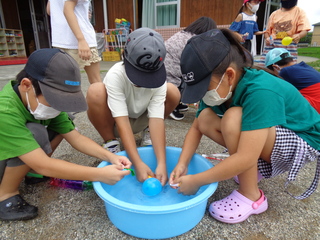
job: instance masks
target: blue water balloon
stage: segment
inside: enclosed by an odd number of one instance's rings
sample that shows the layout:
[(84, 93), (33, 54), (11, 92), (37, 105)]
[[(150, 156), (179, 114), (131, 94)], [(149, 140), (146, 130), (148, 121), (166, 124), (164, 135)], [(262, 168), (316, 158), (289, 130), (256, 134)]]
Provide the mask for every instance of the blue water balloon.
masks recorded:
[(162, 191), (162, 186), (159, 180), (151, 177), (151, 178), (146, 179), (143, 183), (142, 188), (143, 193), (148, 196), (154, 196), (158, 194)]

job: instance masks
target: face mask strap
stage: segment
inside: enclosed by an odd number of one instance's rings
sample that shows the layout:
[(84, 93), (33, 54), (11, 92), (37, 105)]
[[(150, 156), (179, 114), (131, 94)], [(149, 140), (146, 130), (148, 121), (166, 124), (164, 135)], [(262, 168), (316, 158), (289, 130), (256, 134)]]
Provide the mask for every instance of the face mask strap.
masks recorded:
[(36, 94), (36, 92), (32, 84), (32, 88), (36, 98), (37, 103), (39, 104), (39, 102), (38, 98)]
[[(26, 96), (27, 104), (28, 108), (31, 110), (30, 102), (29, 101), (28, 92), (26, 92)], [(35, 89), (34, 88), (32, 84), (32, 88), (36, 98), (36, 100), (39, 106), (39, 101), (36, 95)]]
[(26, 92), (26, 98), (28, 107), (30, 108), (30, 105), (28, 96), (28, 92)]
[(224, 73), (221, 78), (219, 82), (217, 87), (215, 89), (217, 92), (217, 88), (218, 89), (220, 85), (223, 80), (225, 73)]

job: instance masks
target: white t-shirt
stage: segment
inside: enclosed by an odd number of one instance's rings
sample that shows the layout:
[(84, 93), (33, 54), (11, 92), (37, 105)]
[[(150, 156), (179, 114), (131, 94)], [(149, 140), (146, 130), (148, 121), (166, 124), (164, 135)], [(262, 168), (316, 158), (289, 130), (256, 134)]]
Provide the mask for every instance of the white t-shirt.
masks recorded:
[[(78, 49), (78, 40), (77, 40), (68, 24), (63, 12), (65, 0), (50, 0), (50, 14), (52, 34), (52, 47), (71, 49)], [(78, 23), (81, 30), (90, 48), (91, 47), (97, 47), (96, 36), (95, 31), (92, 25), (89, 20), (89, 12), (90, 0), (78, 0), (77, 4), (75, 7), (74, 12), (77, 17)]]
[(114, 65), (108, 72), (105, 77), (103, 81), (106, 87), (108, 95), (108, 105), (111, 111), (113, 117), (127, 116), (130, 118), (137, 118), (143, 114), (148, 109), (148, 118), (159, 118), (164, 119), (164, 104), (166, 97), (166, 93), (167, 87), (165, 82), (160, 88), (149, 88), (135, 87), (129, 80), (126, 74), (125, 69), (123, 62), (119, 62)]

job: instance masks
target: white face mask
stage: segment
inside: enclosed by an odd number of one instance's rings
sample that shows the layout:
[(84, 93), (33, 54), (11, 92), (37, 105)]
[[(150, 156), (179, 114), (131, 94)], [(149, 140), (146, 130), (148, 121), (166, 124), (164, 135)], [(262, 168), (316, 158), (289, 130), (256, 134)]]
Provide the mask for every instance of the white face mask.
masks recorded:
[(231, 98), (232, 94), (231, 90), (232, 86), (231, 84), (229, 91), (229, 92), (225, 98), (221, 98), (217, 91), (223, 79), (225, 74), (223, 74), (217, 87), (214, 89), (207, 91), (205, 95), (202, 99), (206, 105), (211, 106), (216, 106), (220, 105)]
[[(36, 111), (32, 111), (30, 105), (28, 97), (28, 93), (26, 93), (27, 106), (29, 111), (33, 115), (35, 119), (40, 120), (45, 120), (52, 119), (58, 116), (61, 112), (51, 107), (49, 107), (39, 102), (38, 98), (36, 96), (36, 98), (38, 105), (35, 110)], [(34, 89), (32, 85), (32, 87), (35, 94), (36, 94)]]
[(249, 2), (249, 6), (252, 8), (250, 10), (254, 13), (256, 13), (257, 12), (259, 8), (259, 4), (255, 5), (251, 5)]

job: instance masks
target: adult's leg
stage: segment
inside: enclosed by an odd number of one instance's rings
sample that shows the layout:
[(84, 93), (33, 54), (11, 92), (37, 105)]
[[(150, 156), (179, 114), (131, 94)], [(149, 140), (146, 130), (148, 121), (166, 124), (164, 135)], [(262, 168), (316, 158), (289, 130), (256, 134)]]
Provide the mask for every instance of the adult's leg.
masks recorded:
[(90, 85), (87, 92), (87, 101), (88, 107), (87, 114), (89, 119), (98, 132), (105, 141), (112, 140), (110, 139), (115, 139), (114, 133), (114, 129), (115, 121), (108, 106), (107, 101), (107, 94), (105, 86), (102, 82), (100, 83), (95, 83)]
[(102, 82), (100, 74), (100, 62), (95, 62), (97, 63), (91, 63), (91, 65), (89, 66), (85, 66), (84, 68), (88, 77), (88, 79), (91, 85), (92, 84), (98, 82)]

